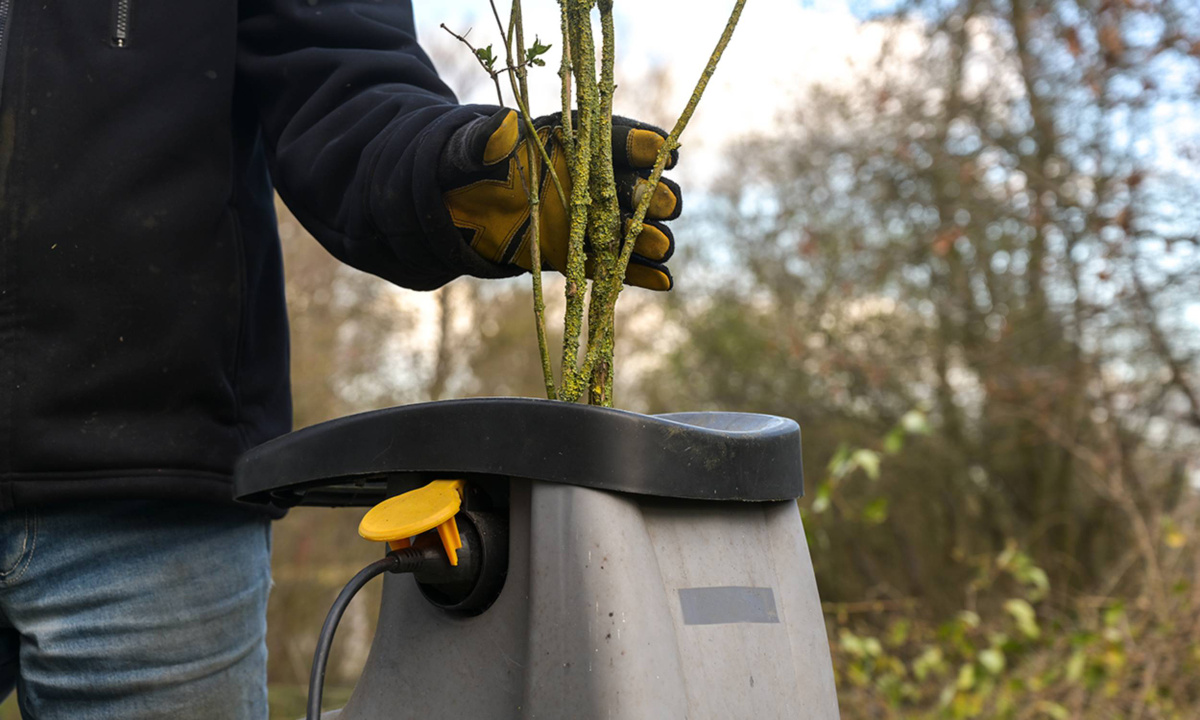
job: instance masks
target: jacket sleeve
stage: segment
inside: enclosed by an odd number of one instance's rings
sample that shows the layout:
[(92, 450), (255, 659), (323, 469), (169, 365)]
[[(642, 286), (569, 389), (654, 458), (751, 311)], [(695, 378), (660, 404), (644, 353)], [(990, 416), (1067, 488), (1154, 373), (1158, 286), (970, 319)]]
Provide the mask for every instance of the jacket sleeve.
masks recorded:
[(403, 286), (419, 289), (433, 289), (462, 274), (490, 277), (510, 276), (520, 271), (488, 262), (471, 250), (451, 222), (435, 178), (439, 156), (449, 137), (464, 124), (498, 110), (491, 106), (460, 106), (417, 43), (410, 0), (242, 0), (239, 4), (238, 91), (254, 97), (275, 187), (302, 224), (338, 259)]

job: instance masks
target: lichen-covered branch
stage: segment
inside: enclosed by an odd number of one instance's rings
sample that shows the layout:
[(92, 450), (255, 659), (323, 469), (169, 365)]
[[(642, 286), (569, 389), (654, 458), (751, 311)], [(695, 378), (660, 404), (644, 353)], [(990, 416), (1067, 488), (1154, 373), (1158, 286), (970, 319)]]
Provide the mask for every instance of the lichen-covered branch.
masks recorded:
[(594, 270), (589, 302), (588, 349), (601, 344), (598, 358), (590, 373), (580, 375), (588, 379), (589, 401), (592, 405), (612, 406), (612, 363), (615, 332), (613, 313), (606, 313), (614, 287), (621, 288), (621, 276), (617, 274), (619, 233), (621, 217), (616, 195), (612, 148), (612, 120), (615, 44), (612, 0), (599, 0), (598, 7), (602, 34), (598, 110), (596, 114), (590, 188), (591, 205), (588, 232)]
[(571, 162), (572, 184), (566, 277), (563, 351), (562, 364), (561, 399), (574, 402), (584, 395), (587, 379), (578, 375), (577, 367), (587, 281), (585, 247), (589, 215), (591, 158), (593, 151), (593, 140), (594, 118), (599, 106), (597, 82), (595, 76), (595, 52), (590, 15), (592, 2), (588, 0), (564, 0), (563, 10), (568, 16), (569, 42), (578, 109), (577, 124)]
[(573, 161), (574, 153), (574, 137), (572, 117), (572, 73), (570, 32), (570, 16), (564, 4), (565, 0), (559, 0), (561, 21), (562, 55), (559, 73), (561, 88), (561, 123), (563, 138), (563, 145), (569, 167)]

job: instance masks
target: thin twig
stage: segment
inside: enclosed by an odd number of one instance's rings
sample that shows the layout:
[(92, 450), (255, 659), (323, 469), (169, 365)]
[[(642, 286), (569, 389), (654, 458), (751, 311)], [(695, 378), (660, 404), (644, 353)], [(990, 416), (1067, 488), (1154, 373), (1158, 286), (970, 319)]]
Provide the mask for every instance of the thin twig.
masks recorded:
[(621, 278), (628, 265), (636, 239), (641, 233), (645, 216), (671, 152), (679, 147), (679, 138), (689, 122), (712, 76), (740, 18), (746, 0), (737, 0), (726, 26), (703, 71), (682, 114), (678, 119), (660, 150), (649, 179), (649, 184), (632, 218), (631, 225), (626, 234), (619, 267), (622, 273)]
[[(546, 391), (548, 399), (556, 399), (557, 395), (546, 337), (545, 322), (545, 307), (541, 273), (540, 236), (540, 208), (539, 185), (533, 174), (536, 168), (532, 145), (542, 146), (535, 133), (532, 144), (527, 144), (527, 166), (531, 173), (527, 177), (518, 157), (517, 169), (528, 200), (530, 215), (530, 269), (533, 280), (533, 290), (535, 325)], [(524, 51), (518, 40), (518, 63), (513, 63), (513, 28), (520, 25), (520, 7), (514, 3), (513, 16), (507, 31), (500, 19), (494, 0), (489, 0), (501, 35), (506, 38), (505, 45), (506, 69), (514, 70), (509, 76), (514, 98), (527, 119), (528, 92), (523, 83), (518, 83), (518, 78), (523, 79)]]
[(513, 26), (517, 26), (518, 50), (518, 62), (514, 65), (512, 50), (512, 25), (506, 34), (493, 0), (491, 4), (502, 36), (506, 36), (506, 67), (497, 71), (488, 66), (465, 36), (454, 33), (443, 23), (441, 27), (468, 47), (495, 84), (499, 105), (504, 105), (499, 79), (501, 72), (508, 72), (512, 86), (513, 95), (530, 130), (532, 142), (527, 144), (529, 169), (531, 177), (527, 177), (518, 160), (517, 168), (529, 202), (530, 218), (530, 238), (531, 272), (533, 280), (535, 323), (546, 390), (549, 399), (556, 399), (557, 395), (546, 337), (544, 297), (542, 287), (540, 247), (540, 205), (538, 184), (532, 173), (536, 167), (533, 146), (541, 151), (550, 174), (558, 188), (560, 200), (566, 206), (566, 197), (548, 156), (529, 119), (528, 106), (528, 94), (524, 79), (525, 63), (522, 32), (520, 28), (520, 11), (519, 0), (514, 0), (513, 11)]
[(498, 103), (502, 106), (505, 104), (502, 96), (501, 88), (498, 77), (499, 73), (488, 67), (486, 63), (480, 57), (477, 50), (465, 37), (469, 34), (472, 28), (467, 31), (464, 35), (460, 35), (451, 30), (443, 23), (439, 26), (469, 48), (476, 60), (493, 81), (497, 93)]
[[(548, 151), (532, 121), (528, 108), (528, 100), (518, 98), (518, 110), (525, 123), (527, 132), (533, 139), (533, 144), (538, 150), (542, 160), (548, 169), (549, 174), (558, 196), (564, 208), (569, 208), (568, 198), (555, 169)], [(552, 134), (549, 139), (553, 141)]]
[[(500, 18), (494, 0), (489, 1), (501, 35), (507, 38), (505, 46), (507, 66), (498, 72), (509, 72), (511, 87), (522, 120), (525, 124), (528, 135), (532, 138), (544, 163), (545, 163), (564, 209), (569, 207), (567, 195), (555, 170), (550, 155), (537, 132), (530, 114), (527, 89), (523, 94), (519, 89), (517, 77), (521, 75), (522, 79), (529, 64), (524, 58), (523, 28), (517, 28), (518, 63), (513, 64), (513, 34), (512, 25), (506, 30)], [(520, 11), (519, 5), (515, 5), (514, 10), (518, 15)]]
[[(522, 107), (522, 114), (529, 126), (532, 140), (526, 146), (530, 178), (528, 184), (530, 211), (530, 250), (533, 285), (535, 322), (543, 375), (547, 397), (552, 400), (557, 398), (557, 394), (546, 335), (545, 306), (542, 283), (540, 244), (540, 218), (539, 183), (534, 171), (536, 164), (534, 147), (539, 148), (544, 156), (547, 170), (553, 176), (554, 169), (529, 119), (528, 109), (529, 97), (524, 66), (525, 56), (523, 37), (523, 23), (520, 0), (513, 0), (510, 21), (510, 35), (515, 30), (518, 69), (514, 74), (520, 87), (514, 86), (514, 93)], [(559, 185), (560, 200), (566, 205), (565, 195)], [(508, 60), (511, 66), (511, 53)]]

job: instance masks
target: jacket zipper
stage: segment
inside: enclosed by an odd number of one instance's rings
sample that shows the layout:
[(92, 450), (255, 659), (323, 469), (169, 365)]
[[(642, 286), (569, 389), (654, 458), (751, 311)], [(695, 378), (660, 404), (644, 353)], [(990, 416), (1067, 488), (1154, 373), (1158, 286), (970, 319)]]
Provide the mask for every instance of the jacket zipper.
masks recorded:
[[(130, 8), (132, 0), (113, 0), (113, 17), (112, 24), (111, 43), (114, 47), (121, 48), (126, 47), (128, 43), (130, 12)], [(5, 2), (5, 0), (0, 0), (0, 2)]]
[(12, 5), (13, 0), (0, 0), (0, 99), (2, 96), (7, 41)]

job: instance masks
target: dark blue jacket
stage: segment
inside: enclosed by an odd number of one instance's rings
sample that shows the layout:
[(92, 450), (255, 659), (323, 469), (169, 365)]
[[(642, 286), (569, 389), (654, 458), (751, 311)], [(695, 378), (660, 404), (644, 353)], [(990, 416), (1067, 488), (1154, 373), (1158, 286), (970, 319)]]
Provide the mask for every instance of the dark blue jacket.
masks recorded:
[(0, 508), (92, 498), (143, 497), (228, 501), (230, 469), (240, 452), (290, 429), (287, 334), (280, 251), (272, 205), (273, 185), (305, 226), (339, 259), (409, 288), (433, 289), (464, 273), (485, 276), (513, 274), (476, 256), (452, 227), (435, 182), (436, 158), (455, 129), (496, 108), (459, 106), (416, 42), (410, 2), (397, 0), (0, 0)]

